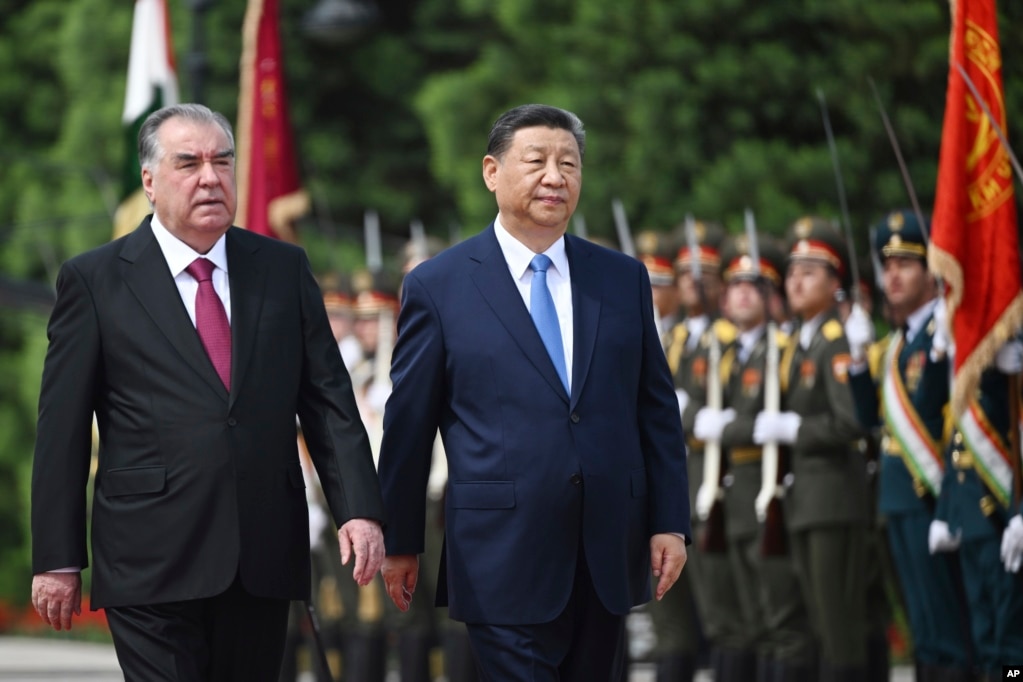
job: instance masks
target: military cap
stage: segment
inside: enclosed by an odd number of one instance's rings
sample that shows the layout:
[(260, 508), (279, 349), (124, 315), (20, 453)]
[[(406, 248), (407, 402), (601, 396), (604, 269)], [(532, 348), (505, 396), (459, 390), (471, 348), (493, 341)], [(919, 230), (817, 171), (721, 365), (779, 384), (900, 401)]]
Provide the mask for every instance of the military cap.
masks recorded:
[[(694, 224), (694, 230), (696, 238), (699, 261), (703, 270), (719, 274), (722, 266), (721, 254), (726, 238), (725, 230), (718, 224), (706, 221), (696, 220)], [(676, 272), (681, 273), (689, 270), (695, 257), (690, 252), (688, 241), (684, 240), (676, 255), (674, 265)], [(684, 227), (680, 227), (681, 233), (685, 235)]]
[(758, 275), (778, 288), (782, 286), (785, 260), (784, 253), (776, 241), (763, 235), (758, 235), (759, 269), (755, 268), (750, 252), (749, 239), (745, 233), (729, 239), (723, 252), (723, 278), (726, 283), (737, 281), (755, 281)]
[(361, 319), (373, 318), (386, 310), (397, 312), (398, 307), (397, 288), (392, 279), (386, 272), (372, 273), (366, 270), (359, 270), (352, 276), (352, 285), (354, 292), (351, 305), (354, 316)]
[(672, 258), (675, 250), (673, 241), (669, 235), (655, 230), (644, 230), (637, 234), (635, 239), (636, 253), (637, 257), (647, 268), (651, 284), (655, 286), (673, 286), (675, 274), (672, 263)]
[(830, 266), (835, 270), (844, 289), (848, 290), (851, 283), (851, 276), (849, 252), (844, 237), (834, 222), (820, 217), (806, 216), (795, 221), (790, 229), (788, 255), (788, 262), (816, 262)]
[(923, 229), (914, 211), (902, 209), (890, 212), (872, 227), (872, 245), (882, 262), (886, 257), (895, 256), (927, 260), (927, 236), (930, 226), (926, 216)]
[(345, 314), (350, 313), (352, 305), (352, 297), (349, 280), (339, 273), (330, 273), (319, 278), (319, 283), (323, 296), (324, 304), (328, 314)]

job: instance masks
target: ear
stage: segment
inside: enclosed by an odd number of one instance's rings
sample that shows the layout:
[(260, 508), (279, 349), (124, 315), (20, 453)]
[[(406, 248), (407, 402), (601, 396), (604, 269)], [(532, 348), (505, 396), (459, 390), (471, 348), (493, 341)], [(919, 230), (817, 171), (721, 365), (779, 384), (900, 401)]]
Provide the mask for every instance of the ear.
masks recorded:
[(488, 154), (484, 158), (482, 164), (482, 173), (484, 181), (488, 189), (492, 192), (496, 191), (497, 178), (496, 177), (500, 167), (500, 163), (496, 157)]
[(144, 168), (141, 173), (142, 185), (144, 191), (150, 203), (152, 203), (154, 194), (153, 183), (153, 173), (148, 169)]

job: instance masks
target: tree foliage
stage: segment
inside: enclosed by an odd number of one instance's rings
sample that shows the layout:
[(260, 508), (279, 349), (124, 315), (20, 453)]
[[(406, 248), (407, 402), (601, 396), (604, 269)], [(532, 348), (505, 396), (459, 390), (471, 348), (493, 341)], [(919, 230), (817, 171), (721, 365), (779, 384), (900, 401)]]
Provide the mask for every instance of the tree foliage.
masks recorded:
[[(378, 209), (390, 252), (405, 238), (410, 220), (420, 218), (430, 233), (446, 239), (453, 225), (473, 234), (494, 218), (495, 206), (479, 175), (488, 129), (498, 114), (514, 105), (539, 100), (578, 112), (589, 130), (583, 195), (579, 209), (593, 234), (612, 236), (611, 198), (621, 198), (634, 228), (671, 229), (689, 212), (739, 230), (744, 207), (754, 209), (762, 229), (779, 234), (799, 215), (814, 213), (838, 217), (837, 191), (816, 92), (827, 100), (858, 245), (864, 250), (867, 226), (887, 210), (909, 202), (867, 81), (873, 78), (891, 117), (924, 210), (933, 204), (947, 66), (949, 17), (947, 0), (805, 0), (686, 2), (667, 0), (399, 0), (377, 3), (382, 19), (373, 32), (345, 44), (316, 43), (303, 29), (303, 20), (315, 2), (282, 2), (282, 37), (292, 122), (315, 211), (298, 226), (314, 264), (320, 270), (355, 267), (360, 263), (361, 221), (366, 208)], [(131, 22), (131, 4), (112, 0), (7, 0), (0, 30), (0, 175), (0, 266), (5, 276), (52, 286), (59, 262), (108, 239), (125, 150), (120, 125)], [(0, 579), (0, 596), (24, 598), (27, 572), (27, 488), (46, 320), (38, 313), (4, 311), (0, 319)], [(189, 99), (196, 83), (191, 37), (198, 27), (206, 35), (205, 101), (232, 119), (236, 117), (243, 0), (214, 1), (198, 25), (189, 1), (169, 0), (182, 94)], [(1007, 112), (1018, 112), (1023, 95), (1023, 4), (1004, 2), (1000, 6)], [(1009, 136), (1018, 140), (1019, 119), (1011, 119)]]

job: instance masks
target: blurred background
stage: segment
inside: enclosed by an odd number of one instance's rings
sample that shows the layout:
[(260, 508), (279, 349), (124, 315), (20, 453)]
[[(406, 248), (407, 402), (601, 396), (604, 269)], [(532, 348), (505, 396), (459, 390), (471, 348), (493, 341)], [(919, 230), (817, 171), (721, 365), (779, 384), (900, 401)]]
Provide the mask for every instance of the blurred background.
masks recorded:
[[(480, 176), (487, 134), (496, 115), (517, 104), (539, 101), (571, 109), (583, 119), (588, 133), (584, 188), (578, 211), (589, 235), (616, 243), (612, 199), (620, 198), (633, 230), (672, 230), (689, 213), (721, 222), (739, 233), (745, 207), (754, 209), (760, 230), (780, 234), (801, 214), (839, 215), (838, 195), (816, 92), (826, 95), (857, 241), (865, 255), (868, 225), (889, 209), (910, 203), (868, 79), (877, 84), (925, 212), (933, 205), (948, 65), (949, 0), (802, 0), (683, 2), (675, 0), (278, 0), (284, 81), (299, 174), (312, 208), (293, 225), (317, 272), (349, 271), (365, 265), (364, 217), (369, 210), (379, 215), (383, 259), (394, 268), (413, 223), (445, 243), (473, 234), (492, 221), (497, 209)], [(0, 9), (0, 631), (33, 627), (24, 613), (30, 586), (28, 495), (45, 330), (57, 269), (62, 260), (111, 239), (114, 213), (126, 189), (124, 174), (134, 156), (122, 122), (134, 3), (123, 0), (2, 0)], [(240, 59), (246, 0), (166, 0), (181, 101), (202, 101), (235, 121), (239, 110)], [(1010, 139), (1018, 139), (1023, 91), (1023, 3), (1003, 2), (999, 9), (1005, 95)]]

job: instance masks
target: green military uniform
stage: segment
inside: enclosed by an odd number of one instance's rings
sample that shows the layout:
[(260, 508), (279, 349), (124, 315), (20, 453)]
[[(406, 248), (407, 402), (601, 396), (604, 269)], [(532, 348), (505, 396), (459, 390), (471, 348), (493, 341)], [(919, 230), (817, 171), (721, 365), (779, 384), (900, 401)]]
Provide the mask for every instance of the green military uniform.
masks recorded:
[[(862, 435), (848, 382), (849, 346), (834, 306), (811, 319), (800, 320), (781, 362), (782, 411), (799, 416), (798, 428), (791, 446), (791, 483), (786, 490), (784, 506), (792, 553), (804, 598), (820, 643), (822, 669), (830, 680), (864, 680), (866, 664), (866, 561), (867, 491), (863, 456), (852, 444)], [(789, 252), (790, 263), (799, 261), (826, 265), (847, 283), (848, 257), (842, 237), (828, 222), (804, 218), (794, 225), (794, 241)]]
[[(798, 587), (797, 579), (789, 557), (763, 556), (760, 524), (756, 516), (754, 501), (762, 486), (762, 447), (753, 442), (754, 417), (764, 408), (768, 344), (767, 325), (762, 321), (758, 326), (740, 333), (736, 341), (723, 355), (721, 368), (725, 393), (725, 407), (734, 411), (735, 417), (722, 429), (721, 442), (728, 462), (724, 502), (728, 553), (743, 617), (744, 650), (735, 653), (735, 661), (723, 671), (725, 680), (746, 680), (758, 675), (761, 680), (774, 679), (773, 668), (783, 666), (808, 668), (813, 660), (813, 636)], [(784, 257), (780, 249), (767, 240), (760, 240), (760, 264), (755, 269), (745, 239), (740, 236), (725, 256), (724, 278), (727, 287), (751, 281), (761, 287), (761, 295), (767, 297), (769, 287), (781, 286)], [(787, 336), (775, 331), (774, 342), (780, 350), (786, 348)]]
[[(717, 302), (714, 296), (706, 296), (704, 314), (699, 316), (690, 315), (674, 328), (668, 354), (669, 366), (674, 368), (675, 386), (683, 398), (682, 421), (687, 437), (687, 468), (691, 501), (695, 501), (704, 474), (704, 443), (692, 436), (695, 417), (699, 410), (706, 405), (708, 362), (712, 335), (723, 349), (735, 339), (735, 327), (725, 320), (715, 318)], [(706, 529), (693, 511), (694, 544), (690, 546), (686, 570), (690, 577), (698, 615), (704, 634), (713, 647), (715, 669), (722, 665), (718, 652), (725, 650), (735, 651), (742, 648), (744, 641), (741, 610), (728, 557), (725, 551), (713, 553), (701, 550), (700, 546)], [(712, 224), (697, 223), (694, 230), (697, 240), (696, 251), (691, 251), (688, 244), (680, 249), (675, 260), (676, 270), (682, 275), (691, 272), (694, 258), (699, 260), (704, 278), (715, 278), (720, 283), (721, 252), (725, 242), (724, 231)]]

